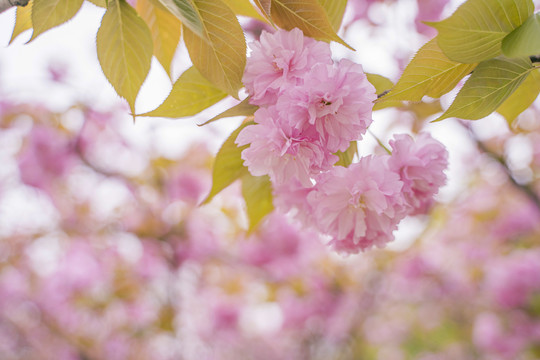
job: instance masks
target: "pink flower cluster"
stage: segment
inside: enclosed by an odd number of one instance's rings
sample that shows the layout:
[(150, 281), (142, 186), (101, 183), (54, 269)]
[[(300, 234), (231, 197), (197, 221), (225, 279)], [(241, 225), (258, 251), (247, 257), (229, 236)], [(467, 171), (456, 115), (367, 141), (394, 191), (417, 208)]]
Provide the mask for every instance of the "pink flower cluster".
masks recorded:
[(339, 158), (336, 153), (346, 151), (353, 142), (361, 140), (372, 121), (372, 108), (376, 95), (361, 66), (345, 59), (333, 63), (329, 44), (304, 37), (299, 28), (291, 31), (279, 30), (272, 34), (264, 32), (260, 41), (251, 44), (252, 53), (247, 62), (243, 80), (252, 104), (260, 106), (254, 115), (254, 125), (247, 126), (239, 134), (235, 142), (240, 146), (249, 145), (242, 153), (242, 159), (253, 176), (268, 175), (273, 183), (278, 207), (285, 211), (294, 209), (298, 219), (333, 237), (330, 243), (339, 252), (355, 253), (373, 246), (381, 247), (393, 239), (393, 232), (405, 216), (426, 213), (433, 203), (433, 197), (447, 180), (443, 172), (447, 165), (447, 153), (443, 145), (426, 133), (419, 136), (416, 142), (409, 135), (398, 135), (390, 143), (393, 150), (392, 156), (366, 156), (347, 168), (335, 165)]

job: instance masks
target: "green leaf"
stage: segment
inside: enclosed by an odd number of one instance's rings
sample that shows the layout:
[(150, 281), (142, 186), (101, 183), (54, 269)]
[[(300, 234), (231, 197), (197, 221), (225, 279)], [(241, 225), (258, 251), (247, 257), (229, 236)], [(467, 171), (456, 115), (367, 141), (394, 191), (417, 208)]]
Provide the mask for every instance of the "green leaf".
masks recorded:
[(174, 15), (187, 27), (194, 33), (203, 38), (206, 37), (203, 24), (201, 20), (197, 10), (192, 0), (158, 0)]
[(272, 0), (271, 5), (271, 16), (275, 23), (280, 27), (286, 30), (291, 30), (296, 27), (302, 30), (305, 35), (319, 40), (330, 41), (335, 41), (353, 50), (354, 50), (337, 35), (327, 15), (325, 10), (317, 0)]
[(174, 84), (170, 93), (163, 103), (156, 109), (147, 113), (141, 114), (141, 116), (162, 117), (177, 118), (195, 115), (224, 98), (226, 94), (217, 88), (211, 83), (203, 77), (195, 67), (191, 67), (182, 74)]
[(513, 94), (505, 100), (503, 104), (497, 109), (497, 112), (502, 115), (510, 126), (515, 119), (533, 103), (540, 93), (540, 69), (536, 69), (531, 72)]
[(127, 100), (132, 113), (134, 114), (134, 103), (140, 88), (149, 72), (153, 48), (151, 34), (145, 22), (139, 17), (134, 9), (124, 0), (110, 0), (108, 8), (103, 17), (96, 39), (98, 60), (106, 77), (119, 95)]
[(476, 66), (476, 64), (463, 64), (449, 60), (439, 47), (435, 37), (419, 49), (417, 53), (405, 69), (401, 77), (393, 89), (389, 93), (377, 100), (377, 102), (382, 102), (394, 100), (421, 101), (425, 95), (429, 96), (433, 98), (438, 98), (453, 89), (462, 78), (470, 73)]
[(503, 39), (502, 46), (502, 50), (505, 55), (509, 57), (520, 57), (540, 54), (540, 13), (536, 13), (528, 18), (524, 23), (509, 34)]
[(249, 232), (256, 228), (256, 227), (265, 216), (272, 212), (274, 208), (273, 204), (272, 185), (268, 176), (252, 176), (248, 171), (242, 178), (242, 195), (245, 200), (249, 222)]
[(193, 64), (201, 73), (217, 87), (238, 99), (238, 90), (243, 87), (242, 78), (246, 61), (246, 45), (243, 31), (235, 15), (229, 7), (220, 0), (192, 0), (203, 27), (204, 37), (199, 36), (187, 28), (184, 32), (184, 40)]
[(204, 201), (203, 204), (210, 202), (212, 198), (235, 181), (240, 178), (249, 173), (248, 169), (243, 165), (243, 161), (241, 158), (241, 152), (250, 145), (239, 147), (234, 142), (242, 129), (255, 123), (253, 122), (244, 122), (226, 140), (218, 152), (214, 161), (212, 180), (212, 187), (210, 193)]
[(476, 63), (496, 57), (502, 54), (501, 43), (505, 36), (523, 23), (534, 12), (534, 5), (532, 0), (468, 0), (458, 8), (452, 16), (442, 21), (435, 23), (426, 23), (438, 30), (438, 44), (449, 59), (463, 63)]
[(531, 61), (527, 58), (520, 58), (510, 59), (501, 57), (480, 63), (475, 70), (456, 97), (454, 101), (443, 115), (434, 121), (437, 121), (451, 117), (473, 120), (480, 119), (490, 114), (498, 108), (519, 86), (533, 69)]
[(20, 6), (17, 6), (16, 11), (16, 15), (15, 24), (11, 38), (8, 44), (10, 44), (23, 32), (32, 28), (31, 11), (32, 13), (33, 0), (29, 0), (31, 1), (24, 7)]
[(258, 13), (250, 2), (249, 0), (223, 0), (233, 11), (237, 15), (245, 16), (257, 19), (261, 21), (266, 22), (267, 20)]
[(84, 0), (34, 0), (32, 7), (32, 23), (34, 31), (30, 40), (31, 41), (46, 31), (52, 28), (62, 24), (74, 17), (81, 7)]
[(147, 24), (151, 32), (153, 43), (153, 53), (161, 64), (170, 77), (171, 71), (171, 65), (176, 49), (181, 37), (181, 31), (182, 25), (178, 18), (173, 15), (168, 11), (158, 2), (155, 4), (149, 0), (137, 0), (136, 9), (140, 16)]
[(198, 126), (203, 126), (213, 122), (217, 120), (230, 117), (243, 116), (248, 116), (253, 115), (258, 108), (258, 106), (249, 103), (249, 98), (246, 98), (241, 102), (225, 111)]
[(350, 144), (349, 148), (344, 152), (339, 151), (335, 153), (339, 158), (335, 165), (338, 166), (348, 167), (353, 161), (355, 154), (357, 154), (358, 150), (358, 146), (357, 141), (352, 141)]
[(347, 3), (347, 0), (318, 0), (321, 5), (325, 10), (334, 30), (337, 32), (340, 28)]

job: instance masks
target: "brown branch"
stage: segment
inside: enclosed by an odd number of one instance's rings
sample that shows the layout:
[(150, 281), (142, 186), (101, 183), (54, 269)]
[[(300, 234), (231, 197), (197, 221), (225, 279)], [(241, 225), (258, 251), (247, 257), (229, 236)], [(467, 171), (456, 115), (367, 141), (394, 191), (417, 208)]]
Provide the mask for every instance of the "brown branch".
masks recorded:
[(471, 138), (476, 144), (479, 150), (483, 153), (487, 155), (498, 163), (502, 168), (510, 181), (514, 187), (526, 195), (535, 205), (540, 210), (540, 199), (538, 195), (529, 185), (520, 183), (516, 180), (505, 159), (501, 155), (497, 154), (486, 147), (486, 146), (476, 135), (470, 126), (461, 122), (460, 122), (468, 131)]
[(0, 0), (0, 13), (1, 13), (13, 7), (18, 6), (24, 7), (25, 6), (29, 3), (29, 0)]

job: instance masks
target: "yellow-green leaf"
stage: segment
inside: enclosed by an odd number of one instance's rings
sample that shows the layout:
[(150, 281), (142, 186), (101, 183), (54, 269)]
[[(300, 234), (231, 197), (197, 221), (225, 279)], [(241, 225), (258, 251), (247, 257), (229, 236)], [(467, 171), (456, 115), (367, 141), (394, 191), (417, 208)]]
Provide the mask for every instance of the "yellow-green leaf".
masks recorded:
[(255, 4), (256, 4), (263, 14), (267, 19), (271, 19), (271, 5), (272, 1), (270, 0), (254, 0)]
[(353, 49), (341, 39), (336, 33), (331, 23), (325, 10), (317, 0), (272, 0), (271, 5), (271, 15), (274, 22), (280, 27), (287, 30), (291, 30), (296, 27), (302, 30), (305, 35), (319, 40), (330, 41), (335, 41), (351, 49)]
[(203, 126), (213, 122), (217, 120), (230, 117), (241, 116), (249, 116), (254, 114), (259, 107), (255, 105), (249, 104), (249, 98), (247, 98), (242, 101), (236, 105), (228, 109), (200, 125)]
[(106, 8), (106, 0), (87, 0), (97, 6), (101, 7)]
[(536, 69), (531, 72), (511, 96), (507, 98), (501, 106), (497, 110), (498, 113), (502, 115), (510, 126), (517, 117), (520, 114), (525, 110), (533, 103), (540, 93), (540, 69)]
[[(394, 85), (391, 80), (381, 75), (369, 73), (366, 73), (367, 80), (374, 86), (377, 94), (379, 98), (387, 94)], [(400, 101), (383, 101), (381, 102), (375, 102), (373, 107), (373, 111), (375, 111), (390, 107), (398, 107), (404, 104)]]
[(347, 3), (347, 0), (318, 0), (321, 5), (325, 10), (332, 25), (333, 29), (337, 32), (340, 28)]
[(134, 9), (124, 0), (109, 0), (108, 8), (103, 17), (96, 38), (98, 59), (106, 77), (119, 95), (127, 100), (133, 114), (134, 112), (134, 103), (140, 88), (149, 72), (153, 48), (151, 34), (145, 22), (139, 17)]
[(193, 32), (202, 38), (206, 37), (203, 24), (198, 13), (193, 0), (158, 0), (187, 27)]
[(471, 76), (456, 97), (454, 101), (443, 115), (436, 120), (436, 121), (451, 117), (473, 120), (480, 119), (490, 114), (498, 108), (520, 85), (525, 79), (530, 72), (534, 69), (529, 58), (520, 58), (510, 59), (500, 57), (480, 63), (476, 68)]
[(382, 102), (394, 100), (421, 101), (425, 95), (435, 98), (439, 98), (454, 88), (461, 79), (472, 71), (476, 66), (476, 64), (464, 64), (452, 61), (448, 59), (439, 47), (435, 38), (423, 45), (405, 69), (401, 77), (394, 88), (386, 95), (380, 98), (377, 102)]
[(20, 6), (17, 6), (16, 13), (16, 17), (15, 24), (11, 38), (8, 44), (10, 44), (23, 32), (32, 28), (31, 11), (32, 13), (33, 0), (29, 0), (31, 1), (24, 7)]
[(388, 91), (393, 88), (394, 84), (391, 80), (381, 75), (377, 74), (370, 73), (366, 73), (367, 80), (375, 87), (376, 93), (380, 96), (385, 93), (384, 92)]
[(245, 16), (257, 19), (261, 21), (266, 21), (266, 19), (259, 14), (252, 5), (249, 0), (223, 0), (233, 11), (237, 15)]
[(438, 43), (442, 50), (451, 60), (464, 63), (476, 63), (496, 57), (502, 54), (501, 43), (505, 36), (523, 23), (534, 12), (534, 5), (532, 0), (468, 0), (458, 8), (451, 17), (436, 23), (427, 23), (438, 30)]
[(193, 64), (203, 75), (217, 87), (238, 99), (238, 91), (243, 86), (242, 79), (246, 61), (246, 45), (243, 31), (235, 15), (229, 7), (220, 0), (193, 0), (197, 15), (202, 23), (205, 37), (203, 38), (188, 29), (184, 29), (184, 40)]
[(273, 203), (272, 186), (268, 176), (252, 176), (248, 171), (242, 178), (242, 195), (245, 200), (249, 222), (249, 232), (256, 228), (256, 227), (265, 216), (272, 212), (274, 208)]
[(357, 141), (352, 141), (350, 144), (349, 148), (343, 152), (339, 151), (335, 153), (339, 158), (335, 165), (338, 166), (348, 167), (352, 162), (354, 158), (355, 154), (357, 154), (358, 150), (358, 146)]
[(34, 0), (32, 7), (32, 24), (34, 29), (31, 41), (46, 31), (52, 28), (62, 24), (71, 19), (78, 12), (82, 5), (83, 0)]
[(171, 72), (171, 65), (176, 49), (181, 37), (181, 23), (178, 18), (162, 7), (154, 3), (150, 0), (138, 0), (136, 6), (136, 10), (148, 26), (152, 35), (153, 45), (153, 53), (161, 64), (170, 77)]
[(540, 54), (540, 13), (536, 13), (528, 18), (524, 23), (509, 34), (503, 39), (502, 46), (502, 50), (505, 55), (509, 57), (517, 57), (535, 55)]
[(401, 108), (401, 110), (411, 112), (417, 120), (422, 121), (431, 116), (443, 111), (441, 104), (439, 100), (433, 100), (435, 101), (410, 102), (405, 106)]
[(248, 169), (243, 165), (243, 161), (241, 158), (241, 152), (250, 145), (239, 147), (234, 142), (242, 129), (255, 123), (253, 122), (244, 122), (226, 140), (218, 152), (214, 161), (212, 179), (212, 187), (209, 194), (202, 204), (207, 203), (216, 195), (231, 184), (236, 180), (249, 173)]
[(191, 67), (182, 74), (174, 84), (172, 89), (169, 95), (163, 103), (156, 109), (140, 116), (144, 116), (178, 118), (194, 115), (223, 99), (227, 95), (214, 86), (200, 74), (196, 68)]

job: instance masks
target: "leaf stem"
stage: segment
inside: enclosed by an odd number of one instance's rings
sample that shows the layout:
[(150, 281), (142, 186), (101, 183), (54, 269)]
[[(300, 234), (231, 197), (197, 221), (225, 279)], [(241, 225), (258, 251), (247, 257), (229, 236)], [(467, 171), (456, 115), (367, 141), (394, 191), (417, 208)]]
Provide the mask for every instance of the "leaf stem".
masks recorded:
[(379, 145), (380, 146), (390, 155), (392, 155), (392, 153), (388, 148), (388, 147), (384, 145), (384, 144), (372, 131), (368, 129), (368, 131), (375, 139)]

